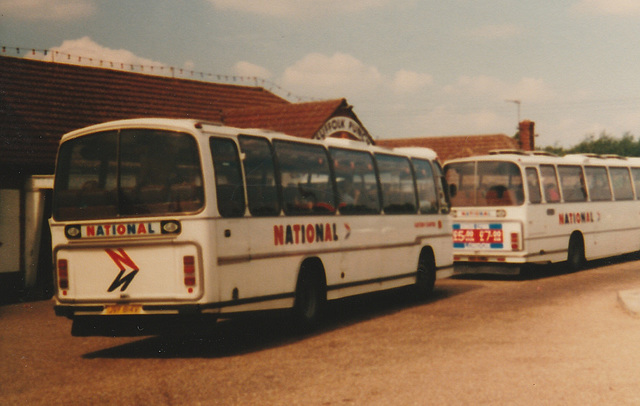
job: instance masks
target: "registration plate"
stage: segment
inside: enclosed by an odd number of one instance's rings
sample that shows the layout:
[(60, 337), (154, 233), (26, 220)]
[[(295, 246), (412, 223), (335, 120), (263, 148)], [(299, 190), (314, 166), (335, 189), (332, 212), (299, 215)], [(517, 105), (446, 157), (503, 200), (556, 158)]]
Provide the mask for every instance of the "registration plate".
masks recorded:
[(504, 249), (504, 235), (502, 223), (454, 223), (453, 228), (453, 242), (454, 248), (490, 249)]
[(503, 234), (501, 229), (459, 229), (457, 230), (453, 230), (453, 236), (454, 242), (463, 243), (503, 243)]
[(117, 305), (109, 305), (105, 306), (103, 313), (112, 315), (119, 314), (138, 314), (142, 313), (142, 305), (124, 304), (119, 304)]

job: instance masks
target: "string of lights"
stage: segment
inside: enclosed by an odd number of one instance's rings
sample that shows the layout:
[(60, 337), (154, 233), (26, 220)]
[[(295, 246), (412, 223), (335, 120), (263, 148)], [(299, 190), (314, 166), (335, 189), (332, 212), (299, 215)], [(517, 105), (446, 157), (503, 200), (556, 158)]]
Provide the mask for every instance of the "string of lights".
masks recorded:
[(40, 49), (25, 47), (16, 47), (1, 45), (0, 56), (6, 56), (21, 57), (56, 63), (63, 63), (103, 68), (183, 79), (189, 79), (229, 84), (238, 84), (263, 88), (290, 101), (295, 102), (318, 101), (318, 99), (296, 95), (272, 81), (255, 76), (250, 76), (209, 73), (186, 68), (178, 68), (172, 66), (123, 62), (72, 54), (56, 50)]

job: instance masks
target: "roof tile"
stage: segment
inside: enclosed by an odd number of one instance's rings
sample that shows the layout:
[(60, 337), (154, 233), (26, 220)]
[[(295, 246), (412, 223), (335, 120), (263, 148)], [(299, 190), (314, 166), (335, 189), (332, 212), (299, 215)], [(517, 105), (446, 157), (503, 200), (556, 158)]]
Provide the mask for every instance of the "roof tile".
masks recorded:
[(503, 134), (493, 134), (491, 135), (446, 136), (440, 137), (408, 138), (402, 139), (395, 139), (377, 140), (375, 144), (391, 148), (400, 147), (424, 147), (433, 149), (437, 153), (440, 160), (444, 161), (455, 158), (487, 154), (489, 151), (499, 149), (514, 149), (518, 148), (517, 141)]
[(285, 105), (274, 105), (225, 110), (223, 114), (223, 122), (227, 125), (243, 128), (258, 128), (275, 130), (305, 138), (312, 138), (325, 122), (329, 118), (341, 108), (346, 108), (347, 104), (345, 98), (333, 100)]
[(42, 163), (49, 168), (53, 167), (57, 144), (62, 135), (71, 130), (110, 120), (143, 117), (195, 118), (212, 121), (222, 121), (222, 110), (273, 105), (291, 105), (288, 101), (262, 88), (256, 87), (231, 85), (172, 78), (106, 69), (54, 63), (0, 56), (0, 151), (0, 165), (24, 165), (28, 163)]

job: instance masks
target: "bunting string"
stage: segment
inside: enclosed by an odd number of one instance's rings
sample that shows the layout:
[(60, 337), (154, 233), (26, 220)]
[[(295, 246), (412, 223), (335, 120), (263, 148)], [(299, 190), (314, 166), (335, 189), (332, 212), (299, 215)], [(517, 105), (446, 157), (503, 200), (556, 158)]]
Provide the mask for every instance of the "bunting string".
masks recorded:
[(70, 54), (56, 50), (3, 46), (0, 50), (0, 56), (17, 57), (55, 63), (61, 63), (110, 69), (182, 79), (196, 79), (213, 83), (236, 84), (259, 87), (293, 102), (320, 101), (319, 99), (298, 96), (269, 80), (255, 76), (247, 76), (211, 73), (164, 65), (140, 64), (135, 64)]

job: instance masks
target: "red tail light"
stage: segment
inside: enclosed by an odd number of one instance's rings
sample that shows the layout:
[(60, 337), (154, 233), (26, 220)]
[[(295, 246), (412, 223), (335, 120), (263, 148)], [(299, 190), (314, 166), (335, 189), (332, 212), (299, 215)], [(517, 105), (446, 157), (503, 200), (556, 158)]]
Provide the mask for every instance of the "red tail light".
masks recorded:
[(183, 264), (184, 282), (185, 286), (192, 287), (196, 285), (195, 264), (195, 256), (183, 256)]
[(511, 233), (511, 247), (513, 251), (515, 251), (519, 250), (519, 237), (518, 233)]
[(57, 262), (57, 267), (58, 287), (64, 290), (69, 289), (68, 268), (68, 263), (66, 259), (59, 259)]

